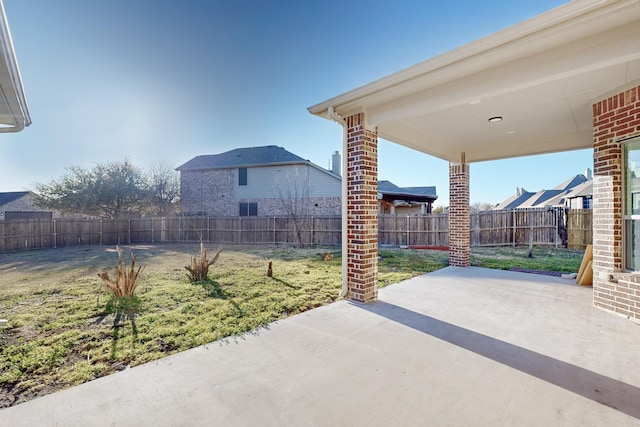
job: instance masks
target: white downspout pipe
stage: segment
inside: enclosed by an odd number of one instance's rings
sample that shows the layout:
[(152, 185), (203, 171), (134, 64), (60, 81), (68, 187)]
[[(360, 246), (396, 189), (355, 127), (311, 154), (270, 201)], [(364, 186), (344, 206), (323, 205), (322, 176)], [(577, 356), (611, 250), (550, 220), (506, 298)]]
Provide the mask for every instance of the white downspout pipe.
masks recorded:
[(347, 136), (348, 130), (344, 119), (339, 114), (335, 112), (333, 106), (329, 106), (327, 112), (329, 118), (342, 126), (343, 133), (342, 150), (341, 202), (341, 219), (342, 267), (342, 288), (339, 297), (345, 297), (348, 292), (347, 276), (348, 260), (348, 251), (347, 206), (347, 157), (348, 152), (347, 141)]

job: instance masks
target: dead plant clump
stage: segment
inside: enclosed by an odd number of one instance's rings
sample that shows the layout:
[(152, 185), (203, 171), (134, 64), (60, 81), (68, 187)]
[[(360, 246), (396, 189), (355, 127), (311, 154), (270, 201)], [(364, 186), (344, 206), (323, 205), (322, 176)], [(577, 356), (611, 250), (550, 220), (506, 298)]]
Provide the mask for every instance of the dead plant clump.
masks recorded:
[(202, 241), (200, 244), (200, 255), (192, 258), (191, 266), (185, 266), (185, 269), (188, 271), (187, 276), (191, 282), (199, 282), (207, 279), (208, 275), (209, 267), (216, 263), (222, 251), (222, 246), (218, 248), (212, 260), (207, 260), (207, 251)]
[(135, 255), (131, 252), (131, 264), (128, 270), (126, 268), (122, 259), (122, 252), (119, 246), (116, 246), (118, 257), (118, 263), (115, 281), (111, 279), (108, 272), (104, 271), (98, 275), (113, 294), (111, 295), (116, 298), (133, 297), (141, 274), (145, 266), (139, 266), (136, 270), (135, 261)]

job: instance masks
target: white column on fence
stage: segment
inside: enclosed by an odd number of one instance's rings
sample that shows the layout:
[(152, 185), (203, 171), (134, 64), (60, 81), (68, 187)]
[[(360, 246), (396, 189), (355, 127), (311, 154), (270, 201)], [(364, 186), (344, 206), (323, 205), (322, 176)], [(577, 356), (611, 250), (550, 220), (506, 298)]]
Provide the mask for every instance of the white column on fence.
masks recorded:
[(314, 243), (314, 218), (312, 215), (311, 220), (311, 238), (310, 245), (313, 245)]
[(57, 224), (55, 219), (53, 219), (53, 248), (56, 248), (57, 246)]
[(128, 223), (128, 243), (130, 246), (131, 242), (131, 221), (129, 218)]
[(274, 215), (273, 220), (273, 244), (276, 245), (276, 218)]

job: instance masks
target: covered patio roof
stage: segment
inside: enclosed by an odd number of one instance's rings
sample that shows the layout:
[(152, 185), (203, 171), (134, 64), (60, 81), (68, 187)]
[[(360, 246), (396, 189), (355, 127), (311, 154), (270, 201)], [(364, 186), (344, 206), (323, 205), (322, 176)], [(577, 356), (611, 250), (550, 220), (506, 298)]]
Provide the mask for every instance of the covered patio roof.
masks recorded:
[[(364, 111), (367, 128), (377, 128), (380, 137), (451, 162), (472, 162), (588, 148), (593, 146), (592, 101), (640, 79), (640, 2), (636, 0), (575, 0), (567, 4), (514, 26), (308, 108), (312, 114), (327, 118), (330, 107), (344, 118)], [(489, 122), (493, 117), (500, 117), (501, 121)]]

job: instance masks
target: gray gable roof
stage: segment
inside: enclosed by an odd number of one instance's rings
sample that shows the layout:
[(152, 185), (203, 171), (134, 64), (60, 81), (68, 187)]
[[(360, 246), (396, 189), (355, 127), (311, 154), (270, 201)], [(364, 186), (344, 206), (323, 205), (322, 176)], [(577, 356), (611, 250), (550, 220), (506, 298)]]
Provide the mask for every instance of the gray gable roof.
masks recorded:
[(539, 207), (544, 206), (553, 199), (566, 193), (562, 190), (553, 190), (542, 190), (538, 192), (532, 197), (531, 197), (524, 202), (519, 205), (518, 208), (535, 207)]
[(535, 195), (536, 193), (523, 191), (523, 193), (519, 195), (513, 195), (508, 198), (504, 201), (492, 209), (496, 210), (509, 209), (514, 209), (527, 201), (527, 200)]
[(29, 191), (21, 191), (19, 192), (4, 192), (0, 193), (0, 206), (7, 204), (13, 201), (21, 198), (29, 194)]
[(562, 205), (567, 195), (574, 189), (588, 187), (591, 180), (587, 179), (583, 174), (579, 174), (572, 177), (550, 190), (541, 190), (536, 193), (522, 191), (522, 194), (518, 194), (511, 196), (492, 209), (496, 210), (524, 208)]
[(580, 184), (584, 183), (588, 179), (582, 174), (578, 174), (564, 182), (553, 188), (553, 190), (567, 190), (571, 189)]
[(393, 197), (398, 199), (420, 201), (435, 201), (437, 198), (435, 186), (415, 187), (399, 187), (389, 181), (383, 180), (378, 182), (378, 191), (383, 197), (386, 196)]
[(588, 180), (577, 186), (573, 187), (571, 191), (565, 196), (568, 198), (585, 197), (593, 195), (593, 180)]
[(288, 151), (281, 147), (272, 145), (268, 146), (245, 148), (240, 148), (219, 154), (213, 155), (203, 155), (197, 156), (175, 169), (179, 171), (207, 169), (222, 169), (255, 166), (262, 166), (284, 164), (309, 163), (310, 162)]

